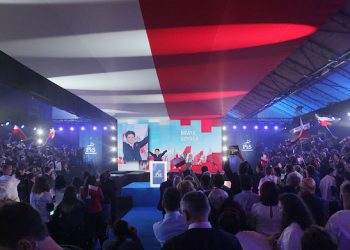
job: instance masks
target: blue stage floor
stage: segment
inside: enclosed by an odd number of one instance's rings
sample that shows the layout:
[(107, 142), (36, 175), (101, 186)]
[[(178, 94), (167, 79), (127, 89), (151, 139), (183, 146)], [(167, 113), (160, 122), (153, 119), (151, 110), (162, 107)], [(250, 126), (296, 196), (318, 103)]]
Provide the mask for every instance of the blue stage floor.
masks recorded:
[(133, 207), (155, 207), (156, 209), (159, 199), (160, 195), (159, 188), (151, 188), (149, 182), (133, 182), (123, 187), (121, 193), (122, 196), (126, 196), (132, 197), (133, 203)]

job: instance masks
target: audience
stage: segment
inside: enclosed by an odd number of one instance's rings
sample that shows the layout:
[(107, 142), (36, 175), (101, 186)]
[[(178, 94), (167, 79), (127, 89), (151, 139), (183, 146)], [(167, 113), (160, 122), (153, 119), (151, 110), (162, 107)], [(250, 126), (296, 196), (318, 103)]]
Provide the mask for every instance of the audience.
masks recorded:
[(312, 214), (313, 218), (315, 219), (315, 223), (319, 225), (319, 226), (323, 226), (326, 224), (329, 214), (329, 203), (325, 200), (315, 195), (316, 188), (316, 184), (313, 178), (304, 178), (302, 181), (300, 191), (300, 195)]
[(167, 240), (186, 231), (188, 227), (179, 211), (180, 207), (180, 201), (181, 199), (179, 191), (175, 188), (170, 187), (166, 189), (163, 196), (162, 205), (166, 212), (163, 220), (155, 223), (153, 226), (153, 230), (156, 238), (159, 242), (162, 247)]
[(342, 194), (343, 210), (337, 212), (330, 217), (325, 227), (327, 231), (333, 238), (337, 242), (339, 250), (344, 250), (349, 249), (350, 237), (350, 184), (347, 184), (342, 187)]
[(41, 215), (29, 205), (25, 203), (9, 203), (0, 207), (0, 248), (10, 250), (58, 250), (62, 249), (49, 235)]
[(250, 224), (257, 232), (267, 236), (269, 236), (279, 232), (281, 223), (281, 217), (280, 210), (278, 206), (278, 197), (279, 193), (276, 184), (272, 182), (266, 182), (261, 186), (260, 195), (260, 202), (253, 204), (251, 212), (251, 217), (249, 218)]
[(192, 181), (187, 180), (183, 180), (185, 181), (181, 181), (177, 186), (177, 190), (179, 191), (181, 197), (182, 197), (187, 193), (195, 190), (194, 186)]
[(55, 180), (54, 191), (54, 201), (55, 209), (61, 201), (62, 201), (64, 193), (66, 186), (66, 182), (64, 176), (60, 175), (58, 175)]
[(303, 236), (301, 240), (301, 249), (304, 250), (338, 250), (337, 246), (332, 239), (328, 233), (322, 228), (318, 226), (314, 225), (311, 226), (311, 227), (305, 230)]
[(208, 199), (205, 194), (199, 191), (193, 191), (186, 194), (181, 201), (181, 210), (185, 220), (189, 226), (187, 231), (167, 241), (164, 245), (162, 249), (167, 250), (167, 249), (176, 250), (197, 250), (208, 249), (209, 245), (211, 249), (219, 249), (224, 250), (228, 249), (232, 250), (237, 249), (242, 249), (239, 242), (235, 236), (217, 229), (213, 229), (208, 220), (208, 216), (210, 211), (210, 207)]
[(320, 187), (321, 197), (326, 200), (329, 201), (331, 201), (335, 199), (335, 195), (334, 191), (336, 187), (336, 180), (334, 176), (335, 176), (335, 169), (330, 167), (328, 170), (327, 175), (322, 178), (320, 182)]
[(282, 218), (281, 225), (282, 231), (278, 238), (276, 243), (280, 250), (301, 250), (301, 239), (303, 235), (303, 231), (309, 228), (313, 223), (313, 219), (311, 214), (301, 199), (297, 195), (290, 193), (284, 193), (279, 198), (279, 207), (282, 212)]
[(252, 181), (251, 177), (245, 174), (244, 174), (240, 176), (240, 180), (242, 192), (239, 193), (234, 196), (234, 200), (238, 202), (240, 204), (244, 211), (247, 216), (249, 216), (251, 212), (252, 206), (259, 201), (259, 196), (256, 194), (252, 192)]
[(15, 176), (12, 176), (13, 168), (11, 165), (7, 164), (3, 166), (3, 174), (0, 178), (0, 203), (8, 201), (19, 201), (18, 192), (17, 187), (20, 182)]

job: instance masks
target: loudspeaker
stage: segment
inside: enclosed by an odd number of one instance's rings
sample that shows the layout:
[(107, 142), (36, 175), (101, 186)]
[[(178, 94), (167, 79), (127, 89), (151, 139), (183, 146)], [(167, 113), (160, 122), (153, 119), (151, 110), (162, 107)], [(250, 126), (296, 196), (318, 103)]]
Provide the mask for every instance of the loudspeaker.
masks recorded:
[(174, 164), (176, 167), (180, 167), (186, 163), (184, 158), (182, 157), (174, 159)]

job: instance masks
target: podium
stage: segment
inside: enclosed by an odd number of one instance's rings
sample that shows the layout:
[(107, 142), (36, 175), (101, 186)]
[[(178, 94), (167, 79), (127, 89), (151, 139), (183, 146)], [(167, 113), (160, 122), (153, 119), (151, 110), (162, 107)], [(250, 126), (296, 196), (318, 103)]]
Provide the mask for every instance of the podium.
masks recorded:
[(150, 178), (150, 187), (160, 187), (160, 184), (165, 181), (167, 180), (167, 162), (165, 161), (151, 161), (149, 162)]

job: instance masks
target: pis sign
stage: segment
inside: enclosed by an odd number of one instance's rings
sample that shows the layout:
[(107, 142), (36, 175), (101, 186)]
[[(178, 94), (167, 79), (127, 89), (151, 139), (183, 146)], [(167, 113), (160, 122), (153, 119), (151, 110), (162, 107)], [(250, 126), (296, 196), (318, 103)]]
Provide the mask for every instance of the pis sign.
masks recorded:
[(95, 155), (97, 154), (95, 144), (92, 142), (91, 142), (86, 146), (85, 153), (86, 154), (91, 155)]
[(252, 148), (251, 140), (247, 139), (244, 143), (243, 141), (242, 151), (253, 151), (253, 146)]

